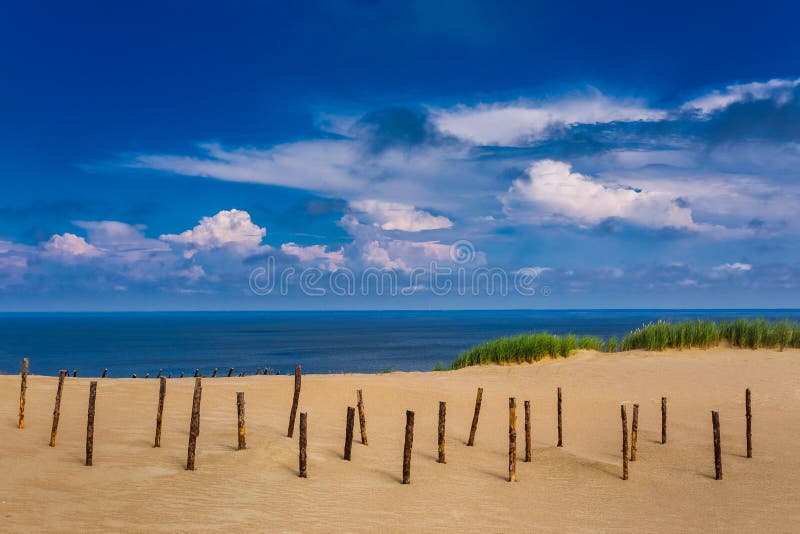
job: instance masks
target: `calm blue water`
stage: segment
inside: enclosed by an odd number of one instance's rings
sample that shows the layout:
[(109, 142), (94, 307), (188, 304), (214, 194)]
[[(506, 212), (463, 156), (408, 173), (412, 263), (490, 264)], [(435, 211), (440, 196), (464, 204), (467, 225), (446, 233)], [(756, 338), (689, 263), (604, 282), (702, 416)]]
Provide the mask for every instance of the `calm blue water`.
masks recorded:
[(300, 363), (307, 373), (354, 372), (379, 372), (391, 367), (400, 370), (429, 370), (438, 362), (449, 363), (465, 348), (496, 337), (534, 331), (547, 331), (558, 334), (573, 333), (605, 337), (622, 335), (644, 323), (660, 319), (676, 320), (702, 318), (722, 319), (744, 317), (786, 318), (800, 320), (800, 310), (595, 310), (591, 311), (401, 311), (337, 312), (242, 312), (63, 314), (0, 314), (0, 372), (17, 373), (22, 356), (30, 357), (32, 374), (57, 374), (59, 369), (78, 369), (78, 376), (98, 376), (106, 366), (111, 376), (154, 375), (161, 368), (176, 375), (182, 371), (191, 374), (196, 367), (207, 375), (214, 368), (226, 369), (231, 366), (252, 373), (258, 368), (269, 367), (282, 373), (291, 372), (295, 363)]

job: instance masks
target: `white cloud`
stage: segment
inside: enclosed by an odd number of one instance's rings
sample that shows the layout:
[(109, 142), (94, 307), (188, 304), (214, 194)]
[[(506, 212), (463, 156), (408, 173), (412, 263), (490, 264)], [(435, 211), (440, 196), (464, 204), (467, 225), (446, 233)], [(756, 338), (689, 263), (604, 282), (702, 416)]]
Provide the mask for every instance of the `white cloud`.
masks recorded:
[(609, 123), (614, 122), (657, 121), (666, 117), (666, 112), (649, 108), (636, 101), (615, 100), (601, 95), (581, 98), (570, 98), (538, 103), (515, 103), (481, 104), (473, 107), (459, 106), (455, 108), (431, 110), (433, 122), (439, 130), (473, 144), (483, 145), (521, 146), (545, 137), (549, 129), (564, 125)]
[(527, 169), (527, 177), (515, 180), (505, 196), (500, 197), (510, 215), (532, 222), (560, 222), (585, 226), (592, 226), (611, 218), (625, 220), (644, 227), (655, 228), (667, 227), (698, 230), (703, 227), (693, 221), (691, 209), (678, 205), (673, 195), (667, 192), (639, 190), (615, 184), (604, 184), (582, 174), (572, 172), (569, 164), (551, 160), (540, 160)]
[(84, 238), (71, 233), (65, 233), (62, 235), (53, 235), (43, 246), (45, 254), (65, 259), (72, 259), (80, 257), (85, 258), (90, 258), (103, 255), (103, 251), (91, 244), (87, 242)]
[(314, 264), (320, 268), (333, 271), (342, 266), (345, 260), (343, 247), (335, 251), (328, 250), (327, 246), (319, 245), (302, 246), (292, 242), (280, 245), (283, 253), (297, 257), (301, 262)]
[(753, 266), (750, 264), (739, 262), (735, 262), (733, 263), (725, 263), (712, 268), (712, 277), (722, 275), (740, 274), (748, 272), (752, 270)]
[(437, 241), (419, 242), (391, 239), (383, 241), (375, 240), (365, 244), (362, 250), (362, 259), (369, 265), (387, 269), (395, 269), (409, 272), (415, 269), (429, 269), (431, 260), (443, 263), (451, 263), (450, 253), (451, 249), (450, 245), (444, 244)]
[(188, 246), (189, 248), (188, 256), (192, 256), (195, 250), (209, 250), (228, 245), (243, 251), (250, 251), (258, 248), (266, 233), (266, 229), (258, 226), (252, 222), (248, 212), (235, 209), (221, 211), (212, 217), (203, 217), (195, 227), (178, 234), (164, 234), (160, 236), (160, 240)]
[(398, 230), (410, 232), (451, 228), (453, 224), (451, 220), (443, 216), (435, 216), (428, 212), (416, 209), (414, 206), (400, 203), (371, 200), (359, 200), (348, 203), (353, 210), (364, 213), (367, 219), (379, 226), (384, 230)]
[(727, 86), (724, 90), (717, 90), (687, 102), (681, 108), (685, 110), (697, 111), (703, 114), (710, 114), (724, 109), (733, 104), (744, 101), (773, 99), (780, 104), (787, 102), (791, 97), (792, 91), (800, 85), (800, 79), (793, 80), (773, 79), (766, 82), (755, 82), (744, 84), (735, 84)]

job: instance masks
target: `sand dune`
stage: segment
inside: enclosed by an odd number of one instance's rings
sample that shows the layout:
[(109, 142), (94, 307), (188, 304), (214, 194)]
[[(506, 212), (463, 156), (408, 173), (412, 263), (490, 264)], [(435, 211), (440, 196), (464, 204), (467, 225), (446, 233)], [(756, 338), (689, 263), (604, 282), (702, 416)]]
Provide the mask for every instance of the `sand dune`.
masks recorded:
[[(16, 429), (19, 377), (0, 376), (0, 531), (171, 531), (176, 530), (351, 531), (615, 531), (658, 532), (710, 530), (796, 532), (800, 521), (800, 454), (800, 351), (743, 350), (722, 348), (706, 351), (607, 354), (583, 353), (571, 358), (518, 366), (470, 368), (453, 372), (370, 375), (305, 375), (299, 410), (309, 413), (309, 479), (297, 478), (297, 438), (285, 438), (293, 386), (292, 376), (205, 379), (196, 472), (185, 471), (193, 378), (168, 380), (162, 448), (152, 448), (158, 390), (158, 380), (108, 379), (99, 380), (93, 467), (83, 466), (89, 378), (66, 379), (57, 447), (47, 447), (57, 379), (32, 375), (29, 379), (25, 430)], [(518, 462), (517, 483), (506, 483), (508, 396), (518, 399), (518, 451), (524, 451), (522, 400), (533, 403), (533, 463)], [(630, 481), (621, 481), (619, 404), (640, 403), (638, 460), (630, 465)], [(347, 405), (355, 406), (357, 388), (364, 389), (369, 446), (360, 445), (357, 428), (351, 463), (342, 460)], [(410, 486), (400, 484), (406, 408), (417, 412)], [(715, 482), (710, 410), (721, 412), (724, 480)], [(439, 400), (447, 401), (447, 465), (436, 463), (437, 410)], [(248, 451), (236, 451), (236, 391), (245, 391)], [(754, 458), (745, 459), (744, 388), (753, 390)], [(485, 388), (475, 447), (466, 447), (476, 387)], [(564, 448), (556, 448), (556, 389), (560, 385), (564, 393)], [(660, 398), (669, 398), (669, 437), (667, 445), (660, 445)]]

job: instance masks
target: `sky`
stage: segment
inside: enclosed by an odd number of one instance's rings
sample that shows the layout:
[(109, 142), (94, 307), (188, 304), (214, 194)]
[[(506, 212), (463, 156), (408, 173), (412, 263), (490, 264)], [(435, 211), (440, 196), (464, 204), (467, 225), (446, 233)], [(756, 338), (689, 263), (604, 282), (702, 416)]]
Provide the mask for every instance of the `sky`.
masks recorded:
[(4, 6), (0, 31), (0, 311), (67, 310), (594, 308), (796, 308), (800, 290), (800, 215), (800, 39), (795, 38), (800, 7), (790, 2), (601, 2), (345, 1), (301, 2), (19, 2)]

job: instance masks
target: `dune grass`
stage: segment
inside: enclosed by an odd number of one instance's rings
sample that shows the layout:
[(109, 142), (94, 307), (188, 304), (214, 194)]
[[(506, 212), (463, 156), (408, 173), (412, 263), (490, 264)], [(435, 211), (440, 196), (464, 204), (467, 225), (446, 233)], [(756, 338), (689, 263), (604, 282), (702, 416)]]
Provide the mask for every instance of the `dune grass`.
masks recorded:
[(546, 333), (534, 333), (496, 339), (473, 347), (461, 353), (451, 365), (452, 370), (474, 365), (490, 364), (528, 363), (538, 361), (546, 357), (566, 357), (581, 349), (603, 350), (607, 352), (625, 351), (637, 349), (654, 350), (693, 348), (710, 348), (726, 342), (732, 346), (746, 348), (800, 348), (800, 323), (789, 321), (770, 322), (763, 319), (739, 320), (718, 322), (705, 320), (686, 321), (675, 323), (661, 321), (645, 325), (628, 334), (620, 341), (614, 337), (604, 340), (591, 336), (580, 337), (573, 335), (558, 336)]
[(602, 339), (590, 336), (580, 337), (573, 335), (557, 336), (546, 333), (534, 333), (496, 339), (471, 348), (461, 353), (451, 365), (452, 370), (473, 365), (496, 363), (495, 364), (534, 362), (546, 357), (567, 357), (579, 349), (589, 349), (600, 350), (603, 344)]

